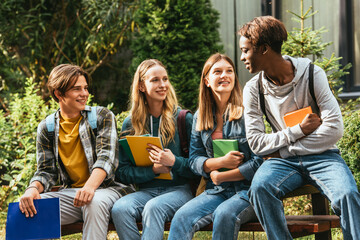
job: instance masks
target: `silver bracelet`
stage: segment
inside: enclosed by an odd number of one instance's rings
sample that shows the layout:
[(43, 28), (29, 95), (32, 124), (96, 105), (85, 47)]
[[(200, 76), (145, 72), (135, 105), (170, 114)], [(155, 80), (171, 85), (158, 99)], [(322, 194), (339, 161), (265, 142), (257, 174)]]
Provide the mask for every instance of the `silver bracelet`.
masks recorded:
[(38, 192), (40, 192), (38, 188), (38, 187), (31, 185), (33, 186), (29, 186), (24, 190), (26, 191), (31, 188), (33, 188), (37, 189)]

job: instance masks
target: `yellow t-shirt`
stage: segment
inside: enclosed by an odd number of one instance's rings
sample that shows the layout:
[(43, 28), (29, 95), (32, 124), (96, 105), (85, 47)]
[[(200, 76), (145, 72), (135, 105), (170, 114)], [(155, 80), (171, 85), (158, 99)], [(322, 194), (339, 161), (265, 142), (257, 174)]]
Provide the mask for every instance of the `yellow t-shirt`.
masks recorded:
[(85, 183), (88, 179), (90, 175), (89, 171), (88, 164), (81, 142), (79, 135), (79, 126), (82, 116), (74, 118), (66, 118), (60, 115), (59, 141), (59, 153), (60, 157), (69, 176), (73, 183), (71, 187), (83, 187)]

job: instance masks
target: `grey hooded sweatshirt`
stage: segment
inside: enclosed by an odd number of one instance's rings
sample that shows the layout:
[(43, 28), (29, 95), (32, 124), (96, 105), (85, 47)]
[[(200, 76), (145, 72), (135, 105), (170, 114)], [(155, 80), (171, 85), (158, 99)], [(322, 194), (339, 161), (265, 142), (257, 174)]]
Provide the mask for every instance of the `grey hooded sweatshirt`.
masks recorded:
[[(267, 79), (263, 71), (254, 76), (246, 85), (244, 89), (244, 99), (245, 115), (246, 133), (249, 144), (254, 153), (260, 155), (266, 155), (274, 152), (278, 150), (282, 158), (301, 155), (318, 154), (330, 149), (336, 149), (336, 142), (342, 137), (343, 131), (343, 124), (341, 112), (337, 101), (330, 90), (326, 74), (320, 67), (314, 65), (314, 91), (320, 111), (318, 113), (322, 120), (322, 123), (314, 132), (307, 136), (304, 135), (299, 124), (292, 127), (286, 127), (283, 117), (286, 113), (310, 106), (316, 110), (316, 105), (311, 96), (309, 89), (309, 84), (308, 80), (310, 60), (306, 58), (294, 58), (287, 56), (283, 56), (285, 60), (290, 60), (294, 67), (294, 77), (292, 81), (282, 86), (277, 86)], [(278, 132), (266, 134), (262, 111), (260, 105), (258, 83), (260, 77), (264, 88), (265, 108), (269, 119)]]

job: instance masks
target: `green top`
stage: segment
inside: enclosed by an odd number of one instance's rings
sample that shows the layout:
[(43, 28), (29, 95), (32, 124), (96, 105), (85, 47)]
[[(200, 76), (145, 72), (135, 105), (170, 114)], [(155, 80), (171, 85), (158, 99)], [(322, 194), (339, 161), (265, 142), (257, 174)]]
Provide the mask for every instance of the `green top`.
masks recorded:
[[(173, 180), (154, 179), (159, 175), (153, 173), (152, 167), (138, 167), (134, 165), (126, 153), (122, 151), (119, 151), (119, 166), (116, 172), (116, 179), (121, 182), (127, 184), (136, 184), (141, 189), (146, 188), (176, 186), (188, 183), (189, 179), (196, 177), (189, 168), (188, 159), (182, 156), (179, 135), (178, 133), (177, 118), (181, 108), (178, 108), (175, 118), (176, 129), (174, 139), (168, 145), (163, 147), (170, 149), (175, 156), (175, 162), (171, 170), (173, 176)], [(148, 116), (146, 120), (149, 133), (151, 128), (151, 118), (152, 120), (152, 131), (154, 136), (158, 136), (158, 132), (160, 121), (160, 117), (158, 118)], [(186, 128), (188, 143), (190, 142), (193, 115), (189, 113), (186, 116)], [(122, 128), (122, 132), (132, 129), (131, 116), (128, 116), (124, 121)]]

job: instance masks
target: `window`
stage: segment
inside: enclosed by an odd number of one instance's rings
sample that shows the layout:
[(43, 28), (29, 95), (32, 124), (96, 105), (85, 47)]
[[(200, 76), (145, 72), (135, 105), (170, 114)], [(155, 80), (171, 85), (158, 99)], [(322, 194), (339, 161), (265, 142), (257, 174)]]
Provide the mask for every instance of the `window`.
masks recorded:
[(354, 80), (354, 85), (358, 87), (360, 86), (360, 14), (356, 14), (354, 13), (359, 13), (360, 9), (360, 2), (359, 0), (355, 0), (354, 2), (353, 0), (353, 15), (352, 13), (353, 19), (353, 29), (354, 33), (353, 35), (354, 41), (353, 39), (354, 45), (353, 43), (354, 49), (354, 62), (353, 66), (354, 76), (355, 82)]

